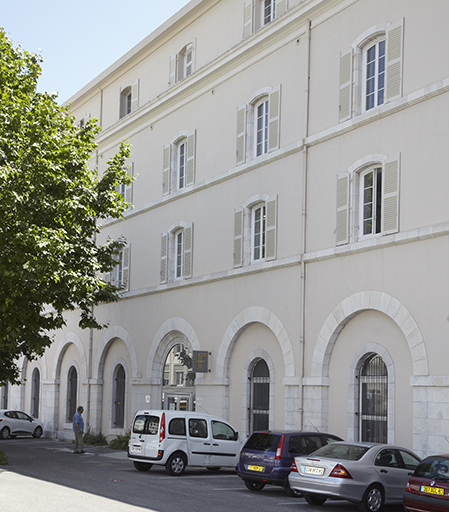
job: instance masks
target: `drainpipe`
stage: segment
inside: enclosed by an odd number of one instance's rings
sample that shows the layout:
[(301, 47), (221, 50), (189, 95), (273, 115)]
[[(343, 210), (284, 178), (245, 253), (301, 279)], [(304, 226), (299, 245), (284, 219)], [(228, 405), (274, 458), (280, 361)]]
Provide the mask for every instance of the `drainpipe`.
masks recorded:
[(307, 211), (307, 186), (308, 164), (308, 148), (306, 142), (309, 132), (309, 105), (310, 93), (309, 89), (310, 85), (310, 57), (311, 35), (311, 23), (308, 19), (307, 24), (305, 40), (306, 47), (305, 72), (304, 108), (305, 106), (304, 121), (303, 158), (302, 189), (302, 204), (301, 227), (301, 272), (300, 295), (301, 304), (300, 307), (300, 369), (299, 373), (300, 383), (299, 408), (300, 420), (300, 428), (303, 429), (303, 409), (304, 397), (302, 381), (304, 376), (305, 341), (306, 303), (306, 267), (304, 257), (306, 249)]

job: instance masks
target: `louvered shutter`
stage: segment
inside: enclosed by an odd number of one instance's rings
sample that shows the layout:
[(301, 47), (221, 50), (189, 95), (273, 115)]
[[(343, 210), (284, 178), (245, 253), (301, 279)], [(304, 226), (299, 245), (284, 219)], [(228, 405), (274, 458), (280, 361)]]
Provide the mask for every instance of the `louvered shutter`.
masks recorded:
[(246, 38), (252, 34), (253, 28), (253, 0), (249, 0), (245, 2), (244, 7), (244, 26), (243, 37)]
[(269, 109), (268, 132), (268, 152), (279, 148), (279, 138), (280, 116), (280, 86), (270, 93), (269, 98)]
[(168, 233), (162, 233), (161, 238), (161, 259), (160, 276), (161, 284), (167, 283), (168, 277)]
[(399, 232), (399, 190), (400, 168), (400, 155), (398, 154), (387, 159), (383, 164), (382, 197), (382, 234), (388, 234)]
[(170, 57), (169, 66), (169, 86), (171, 86), (175, 84), (177, 80), (177, 70), (178, 56), (179, 55), (175, 54)]
[(340, 81), (339, 104), (339, 121), (341, 122), (351, 118), (352, 116), (352, 54), (352, 48), (340, 52)]
[[(127, 209), (131, 209), (132, 207), (132, 198), (133, 186), (133, 182), (129, 183), (131, 184), (125, 186), (124, 195), (125, 202), (129, 204), (128, 205)], [(128, 171), (131, 177), (135, 176), (134, 175), (134, 162), (132, 162)]]
[(185, 77), (189, 76), (192, 73), (193, 69), (193, 45), (189, 45), (186, 49), (186, 53), (185, 58), (186, 59), (185, 66)]
[(130, 246), (128, 245), (123, 248), (122, 255), (122, 282), (123, 290), (125, 291), (129, 291), (130, 269)]
[(268, 200), (266, 204), (266, 237), (265, 258), (267, 261), (276, 259), (276, 237), (277, 215), (277, 198), (273, 197)]
[(402, 67), (404, 20), (403, 18), (398, 21), (389, 27), (386, 33), (386, 100), (388, 101), (401, 96), (402, 94)]
[(275, 11), (275, 17), (277, 18), (283, 14), (287, 9), (287, 0), (279, 0), (276, 2)]
[(233, 267), (236, 268), (243, 266), (243, 208), (237, 208), (234, 212), (234, 244), (233, 263)]
[(192, 275), (192, 257), (193, 235), (193, 225), (191, 224), (184, 229), (184, 246), (183, 269), (183, 278), (190, 278)]
[(133, 112), (138, 109), (139, 103), (139, 80), (137, 80), (131, 84), (131, 112)]
[(349, 173), (342, 173), (337, 175), (337, 215), (336, 238), (337, 245), (345, 244), (349, 242)]
[(244, 163), (246, 159), (246, 122), (247, 110), (246, 105), (241, 105), (243, 106), (238, 107), (237, 116), (237, 137), (236, 160), (237, 165)]
[(188, 135), (187, 140), (187, 167), (186, 182), (186, 186), (194, 184), (195, 168), (195, 153), (196, 135), (194, 131)]
[(171, 173), (171, 145), (165, 145), (163, 152), (163, 195), (169, 194), (171, 185), (170, 181)]

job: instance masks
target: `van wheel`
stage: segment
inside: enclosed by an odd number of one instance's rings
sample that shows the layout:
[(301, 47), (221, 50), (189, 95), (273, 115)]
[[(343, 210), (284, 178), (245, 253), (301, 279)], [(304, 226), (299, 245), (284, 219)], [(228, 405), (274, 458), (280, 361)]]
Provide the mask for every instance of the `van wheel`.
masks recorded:
[(319, 506), (324, 504), (326, 502), (327, 498), (327, 497), (319, 495), (313, 494), (305, 494), (304, 497), (306, 501), (309, 505)]
[(208, 470), (214, 472), (218, 471), (222, 468), (220, 467), (210, 467), (210, 466), (206, 468)]
[(244, 480), (245, 485), (249, 490), (254, 491), (260, 491), (265, 487), (265, 483), (248, 480)]
[(136, 461), (133, 461), (134, 467), (139, 471), (147, 471), (151, 469), (152, 465), (153, 464)]
[(288, 481), (285, 487), (284, 488), (286, 494), (290, 497), (302, 497), (303, 495), (301, 491), (291, 488), (291, 487)]
[(180, 476), (184, 471), (187, 465), (187, 461), (185, 455), (181, 453), (173, 453), (169, 458), (165, 466), (167, 473), (172, 476)]

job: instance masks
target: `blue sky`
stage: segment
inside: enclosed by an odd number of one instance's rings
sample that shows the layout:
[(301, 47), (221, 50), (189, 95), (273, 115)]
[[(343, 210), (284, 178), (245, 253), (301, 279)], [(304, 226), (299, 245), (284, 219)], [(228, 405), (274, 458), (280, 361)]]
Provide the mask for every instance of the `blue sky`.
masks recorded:
[(0, 0), (0, 24), (11, 37), (15, 46), (21, 45), (25, 49), (32, 52), (41, 52), (43, 59), (43, 72), (38, 87), (39, 91), (58, 92), (60, 104), (67, 100), (91, 80), (133, 47), (190, 1), (188, 0), (129, 0)]

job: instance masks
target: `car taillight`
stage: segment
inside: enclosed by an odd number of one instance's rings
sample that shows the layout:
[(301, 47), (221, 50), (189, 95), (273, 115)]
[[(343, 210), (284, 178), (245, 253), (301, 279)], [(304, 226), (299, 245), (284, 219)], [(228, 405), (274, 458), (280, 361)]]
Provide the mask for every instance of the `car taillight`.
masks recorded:
[(165, 413), (163, 413), (161, 418), (160, 431), (159, 439), (159, 443), (163, 441), (165, 438)]
[(298, 473), (298, 471), (294, 458), (291, 466), (291, 472), (295, 472)]
[(283, 450), (284, 439), (284, 435), (282, 434), (276, 451), (275, 460), (277, 460), (281, 459)]
[(337, 464), (333, 469), (329, 476), (331, 477), (344, 478), (352, 479), (352, 477), (348, 471), (341, 464)]

